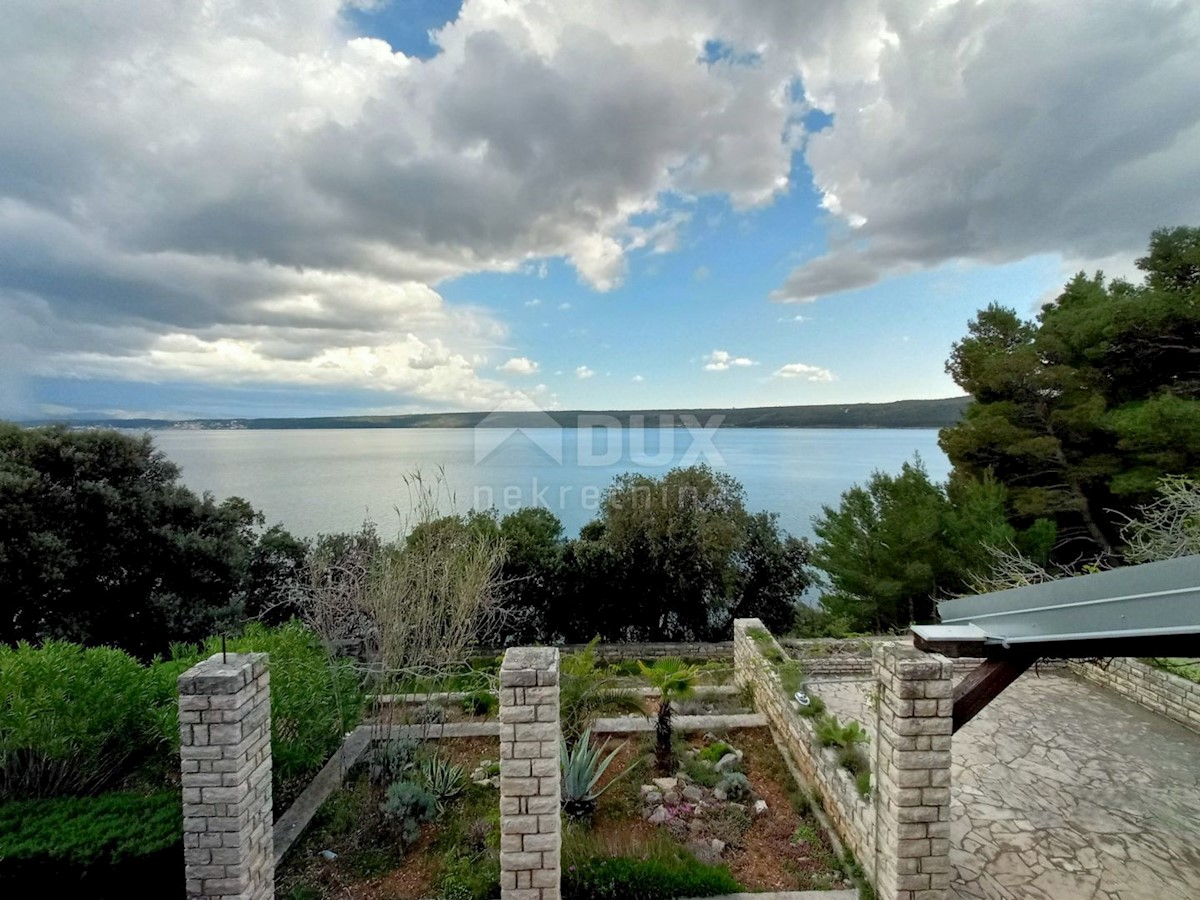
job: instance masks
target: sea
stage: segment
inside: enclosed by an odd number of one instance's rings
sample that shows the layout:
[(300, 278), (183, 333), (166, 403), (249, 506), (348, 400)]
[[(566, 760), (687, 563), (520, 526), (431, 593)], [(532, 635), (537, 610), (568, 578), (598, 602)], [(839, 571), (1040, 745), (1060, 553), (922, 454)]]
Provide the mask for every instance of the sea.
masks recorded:
[(165, 430), (152, 433), (157, 447), (182, 468), (182, 480), (195, 491), (244, 498), (263, 513), (268, 524), (280, 523), (298, 537), (355, 530), (369, 519), (386, 537), (401, 534), (414, 522), (418, 505), (432, 499), (444, 513), (493, 508), (501, 515), (524, 506), (541, 505), (556, 513), (570, 537), (596, 516), (604, 490), (620, 472), (659, 475), (676, 466), (703, 463), (736, 479), (744, 488), (748, 510), (775, 512), (784, 528), (798, 536), (812, 536), (812, 519), (827, 505), (836, 506), (843, 492), (868, 480), (874, 471), (898, 472), (902, 464), (918, 455), (935, 481), (945, 479), (951, 466), (937, 444), (937, 429), (756, 429), (687, 427), (623, 429), (613, 424), (579, 429), (389, 428), (371, 429)]

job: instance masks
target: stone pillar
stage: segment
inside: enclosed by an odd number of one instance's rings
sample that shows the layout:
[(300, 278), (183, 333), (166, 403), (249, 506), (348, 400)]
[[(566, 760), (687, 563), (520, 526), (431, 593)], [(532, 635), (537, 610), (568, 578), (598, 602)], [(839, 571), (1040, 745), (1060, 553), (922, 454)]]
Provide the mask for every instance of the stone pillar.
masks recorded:
[(501, 900), (561, 900), (561, 845), (559, 743), (559, 651), (555, 648), (510, 648), (506, 653), (500, 669), (499, 710), (500, 728)]
[(186, 888), (187, 898), (254, 900), (271, 900), (274, 896), (271, 738), (268, 657), (264, 653), (229, 654), (226, 662), (220, 653), (186, 671), (179, 679), (179, 706)]
[(923, 653), (906, 644), (890, 642), (875, 647), (873, 663), (878, 687), (878, 718), (876, 755), (877, 805), (875, 886), (880, 900), (945, 900), (949, 889), (950, 783), (952, 717), (952, 663), (944, 657)]

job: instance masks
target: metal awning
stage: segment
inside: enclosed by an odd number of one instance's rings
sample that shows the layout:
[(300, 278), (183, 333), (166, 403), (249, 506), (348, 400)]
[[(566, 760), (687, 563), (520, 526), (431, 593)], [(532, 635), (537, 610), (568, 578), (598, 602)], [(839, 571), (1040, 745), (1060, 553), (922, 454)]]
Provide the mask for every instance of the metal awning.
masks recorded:
[(1113, 656), (1200, 656), (1200, 556), (1190, 556), (1048, 582), (1038, 585), (944, 601), (937, 605), (942, 624), (912, 626), (916, 648), (953, 657), (985, 657), (985, 661), (958, 684), (954, 690), (953, 727), (956, 732), (1039, 658), (1091, 658)]
[(1061, 657), (1196, 655), (1200, 650), (1200, 556), (1190, 556), (1049, 582), (1033, 586), (944, 601), (937, 605), (942, 625), (919, 625), (912, 628), (917, 648), (952, 656), (998, 657), (1013, 654)]

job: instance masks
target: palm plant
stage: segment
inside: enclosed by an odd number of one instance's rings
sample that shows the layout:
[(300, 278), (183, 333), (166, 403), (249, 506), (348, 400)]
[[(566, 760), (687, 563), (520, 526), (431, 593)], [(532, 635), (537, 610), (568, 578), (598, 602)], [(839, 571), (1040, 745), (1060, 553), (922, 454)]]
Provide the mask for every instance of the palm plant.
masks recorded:
[(560, 715), (562, 732), (568, 744), (573, 746), (602, 714), (644, 713), (643, 701), (640, 697), (621, 690), (613, 676), (597, 666), (595, 648), (599, 639), (595, 638), (581, 651), (563, 657), (560, 666)]
[(632, 765), (599, 790), (594, 789), (624, 745), (619, 746), (602, 758), (608, 742), (598, 747), (592, 747), (590, 729), (586, 729), (571, 747), (564, 738), (560, 744), (560, 764), (562, 772), (562, 797), (564, 810), (569, 817), (578, 819), (590, 816), (595, 808), (596, 800), (617, 781), (633, 769)]
[(665, 657), (655, 661), (650, 667), (639, 661), (639, 667), (643, 676), (659, 693), (659, 707), (656, 726), (656, 764), (661, 772), (670, 772), (674, 765), (674, 755), (672, 747), (672, 702), (685, 699), (692, 695), (699, 672), (697, 666), (687, 664), (677, 657)]

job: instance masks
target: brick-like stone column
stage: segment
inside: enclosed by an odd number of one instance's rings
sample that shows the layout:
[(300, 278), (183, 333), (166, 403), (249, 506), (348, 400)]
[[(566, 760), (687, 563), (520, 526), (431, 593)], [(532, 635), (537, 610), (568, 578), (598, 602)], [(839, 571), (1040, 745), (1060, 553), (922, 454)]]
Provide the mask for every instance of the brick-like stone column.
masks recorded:
[(501, 900), (561, 900), (561, 845), (559, 743), (559, 651), (555, 648), (509, 648), (500, 668), (500, 730)]
[(179, 706), (186, 889), (188, 898), (254, 900), (271, 900), (274, 896), (271, 738), (268, 661), (266, 653), (229, 654), (226, 662), (220, 653), (186, 671), (179, 679)]
[(949, 889), (950, 783), (952, 717), (952, 663), (944, 657), (923, 653), (906, 644), (891, 642), (875, 646), (873, 659), (878, 688), (878, 720), (876, 753), (877, 805), (875, 886), (880, 900), (945, 900)]

